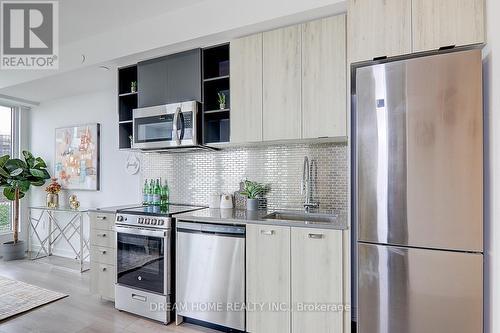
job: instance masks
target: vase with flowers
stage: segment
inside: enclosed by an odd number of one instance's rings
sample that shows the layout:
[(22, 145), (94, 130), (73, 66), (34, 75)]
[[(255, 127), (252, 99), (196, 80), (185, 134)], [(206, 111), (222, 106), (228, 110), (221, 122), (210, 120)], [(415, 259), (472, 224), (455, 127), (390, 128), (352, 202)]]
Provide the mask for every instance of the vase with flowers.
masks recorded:
[(47, 193), (47, 197), (46, 201), (47, 203), (47, 207), (52, 208), (57, 208), (59, 205), (59, 195), (58, 195), (61, 189), (61, 185), (57, 182), (57, 178), (52, 178), (50, 183), (45, 190)]

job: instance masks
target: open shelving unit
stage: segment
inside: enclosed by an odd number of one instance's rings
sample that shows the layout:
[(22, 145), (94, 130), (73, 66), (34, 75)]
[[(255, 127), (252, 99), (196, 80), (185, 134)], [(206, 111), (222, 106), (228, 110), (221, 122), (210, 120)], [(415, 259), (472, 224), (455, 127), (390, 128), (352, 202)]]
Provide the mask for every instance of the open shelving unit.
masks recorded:
[(132, 82), (137, 82), (137, 65), (123, 67), (118, 69), (118, 115), (119, 121), (118, 125), (119, 127), (119, 149), (131, 149), (131, 145), (129, 137), (133, 132), (132, 124), (133, 114), (133, 109), (137, 108), (137, 97), (138, 95), (137, 90), (132, 92)]
[[(204, 143), (209, 144), (214, 143), (229, 142), (230, 128), (229, 124), (230, 116), (230, 74), (229, 51), (229, 43), (219, 45), (203, 49), (203, 106), (202, 110), (203, 134)], [(224, 93), (226, 97), (226, 103), (225, 108), (221, 109), (218, 100), (218, 92)]]

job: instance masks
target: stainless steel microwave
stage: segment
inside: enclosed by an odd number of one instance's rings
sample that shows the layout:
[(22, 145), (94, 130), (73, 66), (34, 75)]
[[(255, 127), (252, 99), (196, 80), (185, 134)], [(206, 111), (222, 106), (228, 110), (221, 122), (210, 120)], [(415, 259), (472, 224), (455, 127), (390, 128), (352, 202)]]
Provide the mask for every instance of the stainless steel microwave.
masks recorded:
[(133, 109), (133, 143), (132, 148), (146, 150), (156, 150), (172, 148), (197, 148), (201, 146), (201, 131), (198, 110), (198, 102), (194, 101), (185, 102), (149, 107)]

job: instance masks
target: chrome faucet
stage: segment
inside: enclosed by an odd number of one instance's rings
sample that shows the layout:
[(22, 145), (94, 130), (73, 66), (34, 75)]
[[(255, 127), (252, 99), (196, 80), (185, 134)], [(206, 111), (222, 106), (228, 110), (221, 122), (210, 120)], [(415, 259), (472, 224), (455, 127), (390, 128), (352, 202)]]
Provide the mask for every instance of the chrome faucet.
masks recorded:
[(303, 172), (301, 186), (301, 194), (305, 196), (304, 205), (305, 212), (309, 212), (311, 208), (318, 208), (320, 203), (312, 202), (313, 195), (312, 176), (312, 166), (316, 164), (313, 160), (309, 164), (309, 159), (305, 155), (303, 165)]

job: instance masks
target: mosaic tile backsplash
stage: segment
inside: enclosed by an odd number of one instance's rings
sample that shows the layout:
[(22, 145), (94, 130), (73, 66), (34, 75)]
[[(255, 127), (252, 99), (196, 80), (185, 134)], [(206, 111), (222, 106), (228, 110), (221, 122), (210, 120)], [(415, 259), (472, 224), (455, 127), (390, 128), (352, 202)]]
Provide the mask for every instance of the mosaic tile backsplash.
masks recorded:
[(269, 184), (271, 188), (270, 192), (266, 195), (269, 209), (303, 208), (304, 197), (301, 193), (301, 182), (304, 156), (308, 156), (310, 162), (314, 160), (317, 167), (312, 169), (313, 179), (313, 200), (320, 203), (320, 209), (347, 211), (348, 183), (348, 149), (345, 143), (322, 144), (295, 144), (249, 147), (236, 147), (226, 148), (220, 151), (198, 151), (175, 154), (166, 154), (150, 153), (142, 155), (142, 179), (158, 178), (167, 179), (170, 187), (170, 198), (171, 202), (207, 205), (210, 195), (216, 193), (233, 193), (237, 190), (242, 179), (247, 179)]

